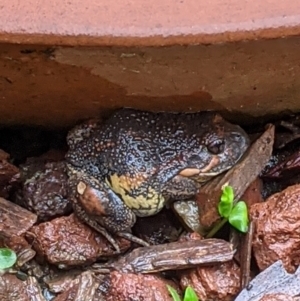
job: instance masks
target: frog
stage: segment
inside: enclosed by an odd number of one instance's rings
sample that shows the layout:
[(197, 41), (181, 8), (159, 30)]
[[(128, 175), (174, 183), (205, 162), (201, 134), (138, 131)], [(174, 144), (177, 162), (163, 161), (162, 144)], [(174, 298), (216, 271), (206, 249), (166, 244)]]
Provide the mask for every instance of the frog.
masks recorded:
[(246, 132), (238, 125), (227, 121), (216, 111), (179, 112), (147, 111), (131, 108), (120, 108), (105, 120), (97, 119), (91, 119), (80, 123), (70, 130), (67, 136), (68, 149), (65, 157), (69, 180), (68, 184), (71, 203), (78, 218), (101, 234), (119, 251), (116, 236), (122, 237), (146, 247), (148, 243), (133, 235), (131, 230), (136, 221), (137, 217), (145, 217), (154, 215), (160, 212), (162, 208), (175, 200), (186, 200), (196, 195), (199, 188), (212, 178), (228, 170), (237, 163), (249, 147), (249, 138)]

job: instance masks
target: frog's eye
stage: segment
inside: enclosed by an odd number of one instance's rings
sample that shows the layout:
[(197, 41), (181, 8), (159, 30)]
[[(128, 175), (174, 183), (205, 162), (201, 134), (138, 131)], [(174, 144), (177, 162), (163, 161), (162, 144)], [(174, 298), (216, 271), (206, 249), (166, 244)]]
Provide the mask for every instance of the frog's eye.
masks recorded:
[(207, 148), (209, 152), (215, 155), (222, 153), (224, 150), (225, 145), (224, 140), (220, 139), (217, 139), (212, 141), (207, 144)]

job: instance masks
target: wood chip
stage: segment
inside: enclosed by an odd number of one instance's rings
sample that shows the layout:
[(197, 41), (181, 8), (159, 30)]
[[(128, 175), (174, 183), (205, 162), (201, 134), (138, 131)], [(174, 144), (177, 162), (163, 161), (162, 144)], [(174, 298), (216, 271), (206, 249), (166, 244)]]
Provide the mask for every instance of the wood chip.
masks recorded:
[(204, 240), (195, 240), (171, 243), (159, 245), (154, 245), (149, 247), (137, 248), (130, 253), (120, 258), (118, 261), (101, 265), (94, 264), (94, 268), (106, 269), (111, 270), (116, 270), (128, 273), (154, 273), (162, 271), (171, 270), (185, 269), (203, 265), (212, 264), (230, 261), (233, 257), (235, 252), (229, 242), (219, 239), (208, 239)]

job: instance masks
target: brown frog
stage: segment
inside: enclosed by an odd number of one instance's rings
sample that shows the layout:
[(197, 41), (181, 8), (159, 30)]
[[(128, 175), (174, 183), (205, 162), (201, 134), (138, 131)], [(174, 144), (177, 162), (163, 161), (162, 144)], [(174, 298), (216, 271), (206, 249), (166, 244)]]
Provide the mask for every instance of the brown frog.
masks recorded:
[(156, 113), (124, 108), (113, 114), (106, 122), (88, 121), (76, 127), (69, 132), (67, 139), (69, 150), (66, 156), (69, 178), (70, 195), (74, 210), (81, 219), (106, 237), (118, 251), (118, 246), (109, 232), (146, 245), (145, 243), (131, 234), (131, 228), (134, 224), (137, 216), (143, 217), (157, 214), (169, 200), (181, 200), (194, 196), (202, 183), (229, 169), (238, 161), (249, 146), (249, 140), (247, 135), (239, 126), (228, 123), (218, 114), (214, 112), (180, 113), (170, 113), (162, 112)]

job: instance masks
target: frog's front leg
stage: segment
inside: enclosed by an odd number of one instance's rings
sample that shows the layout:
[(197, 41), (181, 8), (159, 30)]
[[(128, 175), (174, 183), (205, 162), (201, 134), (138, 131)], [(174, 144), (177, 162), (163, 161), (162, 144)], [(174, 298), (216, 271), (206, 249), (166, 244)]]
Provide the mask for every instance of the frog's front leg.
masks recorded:
[(69, 178), (70, 195), (74, 210), (77, 216), (87, 224), (107, 238), (117, 251), (119, 251), (118, 245), (113, 237), (109, 233), (109, 232), (137, 243), (148, 247), (147, 243), (131, 234), (131, 228), (134, 224), (136, 220), (135, 214), (124, 203), (109, 187), (105, 182), (100, 182), (93, 178), (83, 173), (77, 172), (73, 172), (70, 167)]
[(163, 195), (165, 195), (167, 199), (178, 200), (187, 200), (192, 198), (195, 197), (198, 192), (200, 185), (195, 180), (185, 177), (178, 175), (176, 175), (176, 176), (168, 181), (163, 188)]

